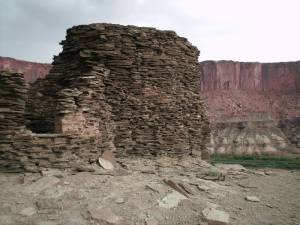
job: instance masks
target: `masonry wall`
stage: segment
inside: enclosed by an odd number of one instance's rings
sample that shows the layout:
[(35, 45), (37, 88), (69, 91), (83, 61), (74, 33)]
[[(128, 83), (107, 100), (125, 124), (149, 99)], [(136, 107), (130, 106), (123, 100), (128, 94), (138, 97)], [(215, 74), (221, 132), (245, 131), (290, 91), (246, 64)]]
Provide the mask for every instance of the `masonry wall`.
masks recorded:
[(99, 144), (97, 138), (79, 137), (76, 135), (66, 135), (62, 133), (42, 134), (36, 134), (25, 128), (25, 104), (27, 101), (27, 96), (28, 86), (22, 74), (0, 71), (0, 159), (0, 171), (27, 171), (36, 172), (44, 168), (57, 168), (61, 169), (74, 168), (80, 165), (88, 163), (90, 159), (97, 159), (99, 156)]
[(162, 31), (152, 28), (145, 28), (107, 24), (93, 24), (74, 27), (68, 30), (66, 40), (62, 42), (63, 50), (55, 59), (51, 71), (45, 79), (39, 80), (30, 87), (25, 107), (22, 99), (22, 125), (26, 124), (27, 129), (19, 130), (11, 139), (15, 142), (2, 147), (1, 158), (3, 162), (0, 167), (11, 170), (25, 170), (34, 171), (44, 167), (71, 168), (83, 162), (95, 161), (104, 151), (109, 150), (115, 152), (117, 156), (152, 156), (167, 155), (177, 157), (189, 155), (200, 155), (204, 150), (210, 134), (209, 123), (204, 111), (203, 103), (199, 94), (200, 88), (200, 82), (198, 60), (199, 51), (184, 38), (171, 31)]
[[(197, 62), (199, 51), (184, 38), (177, 36), (175, 32), (169, 31), (160, 31), (153, 28), (144, 28), (106, 24), (93, 24), (74, 27), (68, 30), (66, 40), (62, 42), (63, 52), (54, 61), (53, 67), (43, 84), (35, 91), (45, 93), (39, 97), (33, 96), (41, 101), (34, 100), (33, 102), (44, 102), (43, 113), (45, 120), (52, 120), (54, 130), (64, 133), (76, 133), (83, 135), (95, 134), (101, 143), (110, 146), (114, 145), (119, 155), (157, 155), (164, 154), (171, 155), (200, 154), (205, 147), (209, 134), (208, 122), (203, 109), (203, 103), (199, 95), (200, 80)], [(40, 105), (33, 106), (29, 111), (34, 112)], [(46, 107), (56, 101), (56, 106)]]

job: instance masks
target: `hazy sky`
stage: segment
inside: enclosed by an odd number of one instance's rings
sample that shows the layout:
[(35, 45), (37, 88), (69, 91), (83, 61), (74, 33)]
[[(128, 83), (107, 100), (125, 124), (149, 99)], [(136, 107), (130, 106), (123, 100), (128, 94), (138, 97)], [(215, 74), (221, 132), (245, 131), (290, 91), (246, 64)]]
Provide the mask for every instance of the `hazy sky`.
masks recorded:
[(216, 60), (224, 59), (228, 60), (272, 62), (281, 61), (292, 61), (300, 59), (300, 0), (0, 0), (0, 55), (13, 57), (26, 60), (42, 62), (52, 62), (52, 57), (60, 52), (61, 48), (58, 43), (65, 38), (66, 29), (75, 25), (99, 22), (119, 23), (125, 25), (151, 26), (161, 29), (174, 30), (181, 36), (187, 37), (189, 41), (198, 47), (201, 52), (199, 61), (211, 59)]

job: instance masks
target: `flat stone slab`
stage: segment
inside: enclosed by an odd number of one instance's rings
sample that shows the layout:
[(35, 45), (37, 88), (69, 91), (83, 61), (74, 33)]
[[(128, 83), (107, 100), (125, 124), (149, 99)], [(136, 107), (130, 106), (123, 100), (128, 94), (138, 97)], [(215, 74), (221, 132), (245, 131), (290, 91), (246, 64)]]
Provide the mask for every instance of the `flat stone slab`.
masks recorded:
[(38, 180), (30, 185), (24, 190), (27, 192), (34, 193), (38, 193), (55, 186), (56, 184), (60, 182), (60, 179), (57, 178), (53, 176), (45, 176), (47, 177), (43, 177)]
[(92, 219), (101, 224), (110, 225), (119, 224), (117, 223), (121, 222), (121, 218), (115, 214), (114, 213), (110, 208), (103, 208), (96, 206), (92, 205), (88, 205), (88, 210), (90, 214)]
[(220, 169), (227, 170), (228, 170), (243, 172), (248, 170), (243, 166), (239, 164), (221, 164), (217, 163), (219, 164), (215, 164), (216, 167)]
[(259, 202), (260, 200), (258, 197), (254, 196), (247, 196), (244, 198), (248, 201), (253, 202)]
[(229, 214), (227, 212), (215, 209), (216, 208), (207, 208), (202, 211), (203, 216), (204, 216), (208, 223), (208, 225), (229, 225)]
[(172, 208), (177, 207), (181, 200), (189, 199), (187, 197), (183, 195), (176, 191), (174, 191), (172, 192), (164, 197), (164, 198), (159, 201), (159, 207), (168, 209)]
[(108, 160), (100, 157), (98, 160), (100, 166), (105, 169), (108, 170), (113, 170), (114, 168), (113, 164)]
[(36, 214), (37, 211), (36, 210), (34, 207), (27, 207), (29, 208), (24, 208), (24, 209), (20, 211), (20, 214), (24, 216), (28, 216), (28, 217), (33, 215)]

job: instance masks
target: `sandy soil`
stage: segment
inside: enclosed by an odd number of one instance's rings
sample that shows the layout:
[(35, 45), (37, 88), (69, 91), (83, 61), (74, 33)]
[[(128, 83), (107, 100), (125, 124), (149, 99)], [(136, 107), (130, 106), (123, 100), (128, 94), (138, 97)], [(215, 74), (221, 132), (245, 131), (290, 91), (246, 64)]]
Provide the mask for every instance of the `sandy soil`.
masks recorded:
[[(104, 170), (94, 164), (95, 172), (79, 172), (50, 170), (44, 171), (40, 174), (14, 174), (4, 173), (0, 174), (0, 225), (93, 225), (97, 224), (152, 225), (158, 224), (167, 225), (201, 225), (209, 224), (201, 212), (206, 208), (215, 208), (229, 213), (231, 225), (300, 225), (300, 171), (277, 170), (273, 169), (268, 171), (237, 168), (223, 168), (211, 166), (205, 162), (192, 158), (181, 160), (162, 158), (157, 160), (135, 159), (120, 159), (113, 171)], [(255, 196), (259, 198), (260, 202), (253, 202), (245, 200), (245, 196)]]

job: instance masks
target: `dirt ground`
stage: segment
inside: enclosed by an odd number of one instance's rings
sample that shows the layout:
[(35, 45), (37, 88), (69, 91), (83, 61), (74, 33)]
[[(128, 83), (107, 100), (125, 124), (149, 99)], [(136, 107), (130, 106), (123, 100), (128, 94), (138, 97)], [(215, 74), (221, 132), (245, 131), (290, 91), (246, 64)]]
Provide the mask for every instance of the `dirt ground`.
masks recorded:
[[(119, 159), (115, 166), (114, 170), (105, 170), (96, 165), (79, 170), (92, 172), (57, 171), (53, 169), (34, 174), (28, 173), (24, 174), (0, 173), (0, 225), (93, 225), (97, 224), (140, 225), (205, 225), (209, 224), (203, 213), (203, 209), (212, 208), (217, 209), (228, 213), (230, 218), (229, 224), (234, 225), (300, 225), (300, 171), (293, 171), (273, 169), (266, 171), (262, 170), (247, 169), (237, 166), (212, 166), (200, 160), (193, 158), (178, 160), (166, 158), (154, 159)], [(246, 200), (246, 196), (254, 196), (258, 198), (258, 203)]]

